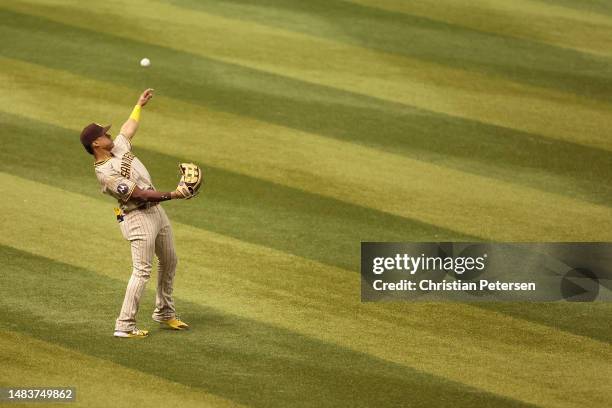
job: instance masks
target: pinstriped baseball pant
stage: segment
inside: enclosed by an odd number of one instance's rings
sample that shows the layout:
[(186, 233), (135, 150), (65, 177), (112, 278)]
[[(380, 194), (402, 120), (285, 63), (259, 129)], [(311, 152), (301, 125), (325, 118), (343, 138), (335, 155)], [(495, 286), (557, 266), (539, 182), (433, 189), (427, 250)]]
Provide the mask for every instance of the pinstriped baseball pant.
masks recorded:
[(158, 256), (158, 280), (155, 309), (152, 316), (154, 320), (160, 321), (175, 318), (175, 309), (172, 296), (174, 279), (177, 262), (172, 229), (166, 214), (161, 205), (156, 205), (149, 208), (135, 210), (125, 214), (124, 219), (119, 225), (124, 238), (131, 243), (131, 248), (133, 268), (127, 287), (120, 314), (116, 321), (115, 330), (130, 331), (136, 327), (136, 315), (138, 311), (140, 300), (151, 274), (154, 254)]

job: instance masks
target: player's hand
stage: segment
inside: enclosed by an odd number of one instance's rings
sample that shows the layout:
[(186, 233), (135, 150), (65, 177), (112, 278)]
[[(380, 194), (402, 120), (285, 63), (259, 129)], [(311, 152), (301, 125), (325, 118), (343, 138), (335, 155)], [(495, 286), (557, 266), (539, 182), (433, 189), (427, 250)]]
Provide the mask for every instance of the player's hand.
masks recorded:
[(171, 192), (171, 198), (174, 199), (185, 199), (185, 197), (183, 193), (179, 190), (178, 189)]
[(154, 89), (150, 88), (147, 88), (142, 94), (139, 98), (137, 104), (143, 107), (144, 107), (153, 96)]

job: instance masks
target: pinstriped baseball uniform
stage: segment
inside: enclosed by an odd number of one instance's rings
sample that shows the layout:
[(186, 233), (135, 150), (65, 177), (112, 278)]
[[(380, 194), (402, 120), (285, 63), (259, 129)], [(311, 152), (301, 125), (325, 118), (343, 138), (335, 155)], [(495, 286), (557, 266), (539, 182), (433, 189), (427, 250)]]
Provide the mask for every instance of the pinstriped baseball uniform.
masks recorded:
[(155, 310), (152, 316), (157, 321), (168, 320), (175, 317), (175, 309), (172, 295), (174, 278), (177, 262), (171, 226), (164, 210), (158, 203), (147, 203), (130, 198), (136, 185), (141, 189), (154, 189), (149, 173), (141, 161), (132, 154), (130, 141), (121, 133), (115, 139), (110, 159), (95, 164), (95, 172), (103, 192), (117, 199), (122, 213), (117, 216), (123, 237), (131, 243), (133, 269), (128, 284), (120, 314), (116, 321), (115, 330), (130, 331), (135, 328), (139, 302), (151, 273), (154, 254), (158, 256), (158, 280)]

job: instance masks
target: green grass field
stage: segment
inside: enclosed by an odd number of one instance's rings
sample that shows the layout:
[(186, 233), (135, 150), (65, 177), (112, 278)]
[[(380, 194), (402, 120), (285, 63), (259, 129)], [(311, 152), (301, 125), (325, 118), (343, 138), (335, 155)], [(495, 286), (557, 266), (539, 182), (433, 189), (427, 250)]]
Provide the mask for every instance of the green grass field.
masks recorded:
[[(349, 0), (235, 0), (31, 1), (15, 0), (0, 2), (0, 156), (1, 216), (0, 253), (0, 386), (77, 386), (77, 402), (65, 406), (308, 407), (608, 407), (612, 405), (612, 305), (603, 303), (470, 303), (360, 303), (359, 241), (612, 241), (612, 3), (602, 0)], [(123, 342), (111, 336), (131, 270), (130, 252), (117, 227), (111, 198), (100, 194), (90, 157), (82, 148), (77, 135), (90, 122), (112, 123), (115, 136), (143, 88), (154, 87), (157, 95), (145, 109), (133, 151), (147, 166), (158, 189), (169, 191), (177, 184), (179, 161), (197, 161), (207, 173), (205, 192), (193, 201), (164, 203), (175, 232), (179, 262), (175, 288), (177, 309), (194, 330), (178, 333), (158, 330), (151, 320), (156, 274), (152, 278), (139, 312), (139, 327), (152, 329), (148, 340)], [(147, 70), (138, 65), (142, 56), (153, 62)]]

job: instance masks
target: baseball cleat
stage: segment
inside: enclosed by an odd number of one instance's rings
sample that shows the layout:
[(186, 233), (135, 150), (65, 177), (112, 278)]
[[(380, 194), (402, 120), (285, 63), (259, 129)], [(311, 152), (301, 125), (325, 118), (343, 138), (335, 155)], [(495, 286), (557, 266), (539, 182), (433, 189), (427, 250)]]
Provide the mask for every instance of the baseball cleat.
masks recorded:
[(143, 338), (147, 337), (149, 332), (146, 330), (134, 329), (134, 330), (126, 332), (127, 331), (115, 331), (114, 334), (115, 337), (124, 338)]
[(184, 330), (189, 329), (189, 326), (178, 318), (174, 318), (169, 320), (163, 321), (159, 321), (160, 325), (164, 328), (175, 330)]

